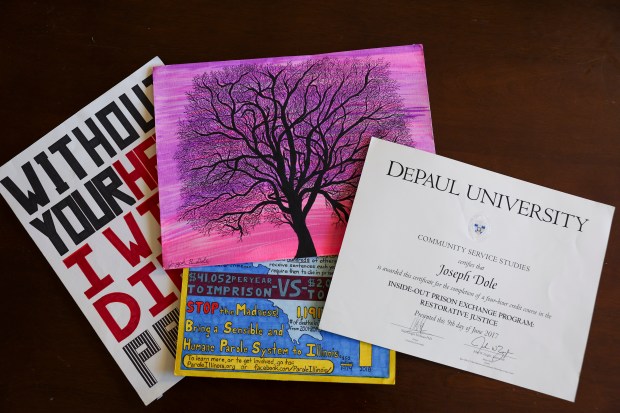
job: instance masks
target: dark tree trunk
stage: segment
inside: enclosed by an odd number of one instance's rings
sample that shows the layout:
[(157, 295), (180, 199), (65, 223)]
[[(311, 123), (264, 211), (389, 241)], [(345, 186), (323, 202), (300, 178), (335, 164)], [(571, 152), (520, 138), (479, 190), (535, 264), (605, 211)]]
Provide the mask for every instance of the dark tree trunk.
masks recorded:
[(301, 203), (294, 202), (290, 204), (292, 213), (291, 215), (292, 225), (291, 225), (297, 236), (298, 240), (298, 247), (295, 258), (308, 257), (312, 257), (317, 255), (315, 246), (311, 235), (306, 223), (306, 217), (301, 208)]
[(293, 228), (298, 238), (298, 247), (295, 258), (309, 257), (313, 257), (317, 255), (314, 243), (308, 228), (306, 224), (304, 219), (302, 222), (295, 226)]

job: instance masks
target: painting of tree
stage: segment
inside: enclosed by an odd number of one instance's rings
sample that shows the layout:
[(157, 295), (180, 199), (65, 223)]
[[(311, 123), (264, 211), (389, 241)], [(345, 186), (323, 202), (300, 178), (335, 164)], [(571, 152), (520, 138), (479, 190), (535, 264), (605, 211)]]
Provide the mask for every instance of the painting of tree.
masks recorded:
[(189, 223), (193, 229), (205, 233), (233, 234), (241, 238), (248, 234), (260, 223), (290, 226), (298, 241), (296, 257), (316, 256), (316, 248), (305, 220), (316, 202), (325, 202), (339, 222), (347, 222), (371, 136), (397, 142), (410, 139), (402, 100), (398, 93), (398, 86), (390, 77), (389, 63), (381, 59), (324, 57), (300, 62), (244, 64), (207, 72), (193, 77), (193, 87), (187, 91), (184, 115), (178, 126), (178, 144), (175, 155), (181, 184), (181, 205), (178, 211), (178, 219)]

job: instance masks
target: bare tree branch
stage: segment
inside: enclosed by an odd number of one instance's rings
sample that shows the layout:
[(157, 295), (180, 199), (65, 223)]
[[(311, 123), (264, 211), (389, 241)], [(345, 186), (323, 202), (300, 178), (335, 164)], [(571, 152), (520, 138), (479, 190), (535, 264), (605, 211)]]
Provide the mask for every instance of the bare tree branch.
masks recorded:
[(314, 245), (305, 220), (318, 199), (322, 198), (340, 222), (346, 222), (371, 135), (398, 142), (407, 138), (406, 116), (396, 82), (390, 78), (388, 63), (375, 59), (342, 59), (324, 58), (278, 65), (242, 65), (204, 73), (193, 80), (193, 90), (188, 92), (184, 118), (178, 125), (179, 146), (175, 155), (182, 184), (182, 204), (179, 210), (179, 218), (189, 222), (194, 229), (207, 233), (234, 234), (243, 237), (261, 222), (290, 226), (299, 238), (298, 256), (313, 255)]

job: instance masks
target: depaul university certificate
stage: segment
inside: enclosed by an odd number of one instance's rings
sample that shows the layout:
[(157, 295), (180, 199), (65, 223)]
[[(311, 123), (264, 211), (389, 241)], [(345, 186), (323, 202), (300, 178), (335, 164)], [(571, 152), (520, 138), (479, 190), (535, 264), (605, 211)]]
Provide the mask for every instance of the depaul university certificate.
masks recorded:
[(575, 397), (614, 208), (400, 145), (373, 139), (368, 154), (320, 325), (322, 329), (573, 401)]

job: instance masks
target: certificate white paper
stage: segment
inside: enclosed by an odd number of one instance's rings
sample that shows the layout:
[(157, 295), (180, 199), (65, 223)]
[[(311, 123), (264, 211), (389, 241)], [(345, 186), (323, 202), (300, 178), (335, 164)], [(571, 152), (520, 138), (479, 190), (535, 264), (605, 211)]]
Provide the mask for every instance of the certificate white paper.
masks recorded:
[(373, 138), (367, 157), (320, 325), (325, 330), (569, 400), (574, 401), (614, 209), (609, 206), (542, 187), (442, 157)]

